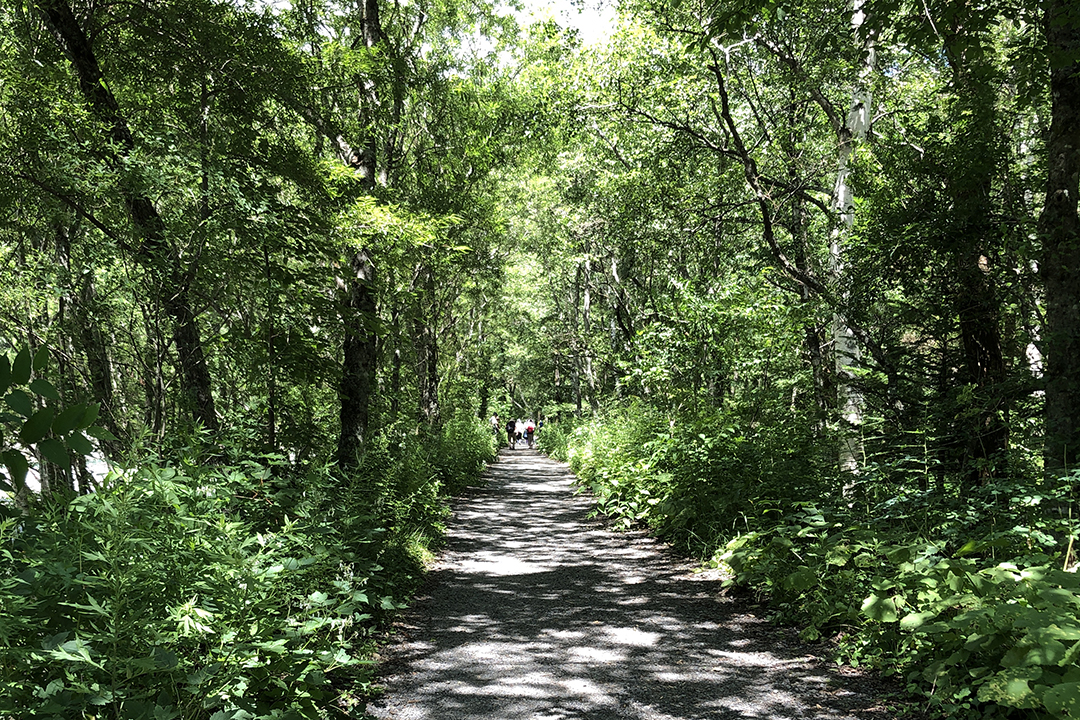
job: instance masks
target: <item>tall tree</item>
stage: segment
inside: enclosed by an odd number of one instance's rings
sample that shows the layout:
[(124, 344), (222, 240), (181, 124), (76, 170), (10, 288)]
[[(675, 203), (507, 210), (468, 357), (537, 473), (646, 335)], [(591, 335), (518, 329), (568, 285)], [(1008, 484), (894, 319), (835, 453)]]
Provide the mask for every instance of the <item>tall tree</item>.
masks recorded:
[(1043, 245), (1038, 269), (1045, 285), (1046, 323), (1042, 343), (1046, 377), (1044, 465), (1048, 473), (1059, 474), (1075, 470), (1080, 456), (1080, 221), (1077, 209), (1080, 172), (1080, 10), (1075, 3), (1064, 0), (1050, 0), (1044, 4), (1043, 28), (1050, 60), (1051, 122), (1046, 142), (1047, 176), (1045, 204), (1038, 222)]
[[(216, 431), (219, 425), (197, 317), (189, 298), (190, 283), (189, 270), (179, 259), (170, 245), (165, 224), (152, 199), (144, 193), (128, 178), (120, 183), (119, 191), (136, 235), (136, 242), (128, 248), (137, 261), (147, 268), (156, 285), (158, 300), (173, 323), (173, 336), (181, 370), (181, 376), (194, 419), (209, 430)], [(100, 66), (98, 58), (86, 32), (66, 0), (39, 0), (36, 5), (72, 65), (83, 100), (107, 131), (98, 148), (116, 167), (123, 167), (136, 149), (136, 140)]]

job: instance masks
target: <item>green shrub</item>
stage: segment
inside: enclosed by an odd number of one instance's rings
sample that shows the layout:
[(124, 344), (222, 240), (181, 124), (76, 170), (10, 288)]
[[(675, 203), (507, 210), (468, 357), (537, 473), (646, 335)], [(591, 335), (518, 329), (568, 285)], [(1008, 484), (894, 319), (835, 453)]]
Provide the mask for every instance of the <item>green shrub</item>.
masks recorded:
[(773, 620), (800, 626), (804, 640), (833, 637), (837, 660), (898, 675), (944, 717), (1004, 718), (1020, 712), (1029, 717), (1080, 718), (1080, 584), (1074, 571), (1074, 494), (1080, 475), (1047, 482), (1020, 479), (967, 488), (963, 494), (903, 489), (933, 486), (920, 477), (896, 478), (903, 468), (873, 466), (844, 494), (841, 480), (827, 473), (820, 444), (790, 428), (770, 429), (747, 423), (737, 411), (668, 415), (637, 401), (610, 409), (566, 435), (568, 459), (581, 484), (590, 490), (599, 511), (613, 516), (619, 526), (645, 524), (680, 547), (726, 571), (728, 584), (743, 586), (768, 599)]
[(0, 526), (2, 569), (0, 592), (6, 612), (0, 620), (0, 671), (5, 691), (0, 699), (0, 714), (21, 717), (66, 718), (95, 716), (107, 706), (114, 717), (271, 717), (287, 711), (298, 717), (317, 717), (331, 696), (344, 694), (344, 679), (362, 682), (372, 617), (395, 606), (396, 599), (380, 593), (375, 559), (379, 531), (368, 523), (364, 534), (348, 537), (315, 505), (300, 508), (279, 527), (255, 532), (249, 522), (235, 520), (231, 510), (235, 480), (216, 471), (187, 476), (167, 468), (147, 468), (128, 475), (110, 475), (98, 492), (61, 502), (46, 502), (29, 518), (6, 507)]

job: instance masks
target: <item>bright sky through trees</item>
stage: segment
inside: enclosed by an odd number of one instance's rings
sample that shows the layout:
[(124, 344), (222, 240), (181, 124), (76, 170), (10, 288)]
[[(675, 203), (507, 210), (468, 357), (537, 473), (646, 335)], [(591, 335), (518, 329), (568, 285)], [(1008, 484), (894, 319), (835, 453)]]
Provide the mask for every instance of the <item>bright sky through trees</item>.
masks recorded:
[(565, 0), (553, 3), (540, 0), (527, 0), (524, 4), (524, 12), (519, 16), (523, 23), (533, 22), (550, 18), (555, 20), (561, 25), (573, 27), (580, 32), (583, 44), (590, 45), (609, 34), (615, 22), (615, 3), (598, 0), (582, 3), (576, 3)]

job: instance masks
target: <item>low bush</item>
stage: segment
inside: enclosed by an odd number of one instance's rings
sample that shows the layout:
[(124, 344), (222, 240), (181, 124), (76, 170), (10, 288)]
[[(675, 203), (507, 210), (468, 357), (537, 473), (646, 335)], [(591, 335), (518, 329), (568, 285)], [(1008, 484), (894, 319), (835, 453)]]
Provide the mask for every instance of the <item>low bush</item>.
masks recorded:
[(824, 472), (815, 443), (792, 432), (783, 437), (742, 423), (737, 414), (682, 415), (676, 422), (647, 406), (632, 404), (608, 411), (569, 434), (567, 456), (582, 485), (591, 491), (598, 508), (624, 526), (643, 524), (728, 575), (728, 583), (747, 588), (768, 600), (774, 620), (799, 625), (805, 640), (833, 639), (837, 660), (897, 675), (942, 716), (973, 718), (1037, 717), (1080, 718), (1080, 581), (1073, 570), (1074, 492), (1080, 476), (1056, 481), (1001, 481), (970, 489), (962, 495), (938, 489), (904, 493), (901, 488), (933, 485), (915, 479), (898, 485), (895, 467), (879, 483), (870, 471), (850, 493), (840, 492), (840, 481)]
[(343, 482), (323, 466), (302, 471), (274, 458), (235, 466), (153, 465), (110, 475), (89, 495), (40, 497), (25, 507), (0, 504), (0, 716), (23, 718), (175, 718), (217, 720), (353, 717), (368, 688), (377, 627), (415, 590), (429, 546), (438, 539), (446, 512), (445, 493), (473, 482), (494, 448), (483, 423), (452, 419), (435, 439), (385, 434), (372, 442), (355, 474)]

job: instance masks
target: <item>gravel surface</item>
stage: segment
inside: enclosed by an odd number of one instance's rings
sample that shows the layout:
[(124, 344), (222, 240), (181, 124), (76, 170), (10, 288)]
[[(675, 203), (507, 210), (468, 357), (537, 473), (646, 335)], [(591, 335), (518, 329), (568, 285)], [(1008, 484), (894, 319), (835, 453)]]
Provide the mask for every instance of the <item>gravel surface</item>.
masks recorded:
[(879, 700), (884, 688), (873, 677), (829, 667), (785, 631), (766, 624), (744, 604), (720, 596), (719, 581), (704, 579), (645, 533), (612, 533), (598, 520), (588, 518), (589, 501), (573, 494), (568, 467), (529, 450), (505, 451), (489, 473), (489, 484), (456, 501), (445, 550), (431, 573), (425, 591), (399, 625), (395, 641), (384, 652), (382, 672), (387, 693), (370, 702), (367, 711), (375, 717), (398, 720), (517, 719), (544, 720), (809, 718), (886, 720), (896, 714)]

